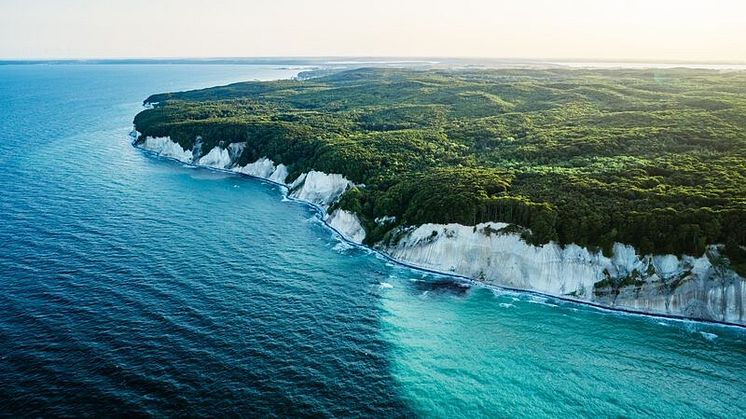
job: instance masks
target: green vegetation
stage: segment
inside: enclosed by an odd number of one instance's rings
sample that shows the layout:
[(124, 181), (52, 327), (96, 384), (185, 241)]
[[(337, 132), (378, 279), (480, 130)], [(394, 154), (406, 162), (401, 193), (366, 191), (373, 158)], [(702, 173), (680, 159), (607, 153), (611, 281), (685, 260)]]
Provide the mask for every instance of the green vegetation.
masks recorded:
[(608, 294), (619, 295), (621, 288), (634, 287), (638, 290), (646, 283), (641, 279), (641, 275), (639, 271), (635, 270), (628, 276), (620, 278), (613, 278), (605, 271), (605, 278), (595, 283), (594, 286), (594, 294), (598, 296)]
[[(680, 69), (662, 70), (429, 70), (359, 69), (302, 81), (251, 82), (188, 92), (154, 95), (146, 101), (159, 104), (135, 117), (136, 128), (145, 136), (169, 136), (185, 147), (191, 147), (197, 134), (203, 138), (203, 153), (218, 144), (247, 141), (242, 164), (264, 156), (291, 166), (291, 178), (312, 168), (330, 173), (340, 173), (365, 187), (348, 191), (338, 205), (359, 213), (369, 234), (367, 241), (377, 241), (398, 224), (508, 222), (530, 229), (529, 241), (540, 243), (551, 240), (609, 249), (614, 241), (633, 244), (642, 252), (702, 255), (707, 244), (724, 243), (734, 266), (744, 266), (746, 239), (746, 73)], [(380, 226), (372, 220), (383, 215), (396, 215), (397, 222)]]

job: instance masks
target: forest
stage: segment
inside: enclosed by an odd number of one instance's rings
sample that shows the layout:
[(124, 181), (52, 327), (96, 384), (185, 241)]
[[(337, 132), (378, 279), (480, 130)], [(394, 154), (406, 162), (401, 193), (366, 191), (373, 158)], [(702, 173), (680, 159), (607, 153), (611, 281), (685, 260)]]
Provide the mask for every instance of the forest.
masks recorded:
[[(530, 243), (573, 243), (609, 252), (614, 241), (634, 245), (640, 252), (702, 255), (709, 244), (722, 244), (733, 268), (743, 275), (746, 270), (746, 72), (681, 69), (632, 70), (526, 69), (415, 69), (364, 68), (290, 80), (239, 83), (195, 91), (152, 95), (145, 102), (154, 106), (135, 116), (135, 128), (144, 136), (168, 136), (190, 149), (198, 135), (203, 138), (203, 154), (216, 145), (247, 142), (239, 165), (264, 157), (291, 166), (290, 179), (310, 169), (342, 174), (360, 186), (346, 192), (337, 205), (358, 213), (368, 233), (366, 243), (381, 241), (395, 226), (453, 222), (470, 225), (491, 220), (516, 224)], [(396, 217), (396, 221), (382, 224), (374, 220), (387, 215)]]

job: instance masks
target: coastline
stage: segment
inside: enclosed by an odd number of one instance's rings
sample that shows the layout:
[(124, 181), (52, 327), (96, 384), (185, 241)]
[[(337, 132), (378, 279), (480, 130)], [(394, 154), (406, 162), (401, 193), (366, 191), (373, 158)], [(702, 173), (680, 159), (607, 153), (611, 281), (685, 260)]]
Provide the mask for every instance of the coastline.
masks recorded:
[(138, 143), (139, 135), (132, 135), (137, 132), (133, 130), (130, 134), (130, 142), (133, 147), (152, 156), (201, 169), (205, 169), (216, 172), (249, 177), (281, 187), (285, 199), (300, 203), (312, 208), (325, 227), (332, 231), (340, 239), (347, 244), (370, 252), (400, 266), (420, 272), (447, 277), (476, 286), (494, 290), (553, 299), (565, 302), (583, 305), (604, 312), (671, 320), (686, 323), (697, 323), (735, 328), (739, 330), (746, 330), (746, 324), (703, 318), (656, 312), (649, 312), (622, 307), (604, 305), (597, 302), (544, 292), (538, 290), (500, 285), (454, 272), (439, 270), (419, 265), (410, 261), (402, 260), (388, 254), (383, 250), (359, 243), (351, 239), (344, 233), (330, 223), (331, 217), (328, 216), (324, 207), (312, 201), (291, 196), (293, 186), (267, 178), (233, 170), (200, 164), (189, 163), (172, 156), (162, 154), (157, 151), (149, 149)]

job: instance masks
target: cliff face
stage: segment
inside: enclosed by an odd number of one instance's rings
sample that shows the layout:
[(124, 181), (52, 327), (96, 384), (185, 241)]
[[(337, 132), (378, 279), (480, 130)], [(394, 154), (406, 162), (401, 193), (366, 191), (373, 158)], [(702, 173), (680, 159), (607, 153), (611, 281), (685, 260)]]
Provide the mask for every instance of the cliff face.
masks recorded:
[(192, 150), (185, 150), (178, 144), (172, 141), (167, 137), (146, 137), (140, 146), (159, 155), (184, 162), (192, 163), (193, 159)]
[(705, 255), (698, 258), (687, 256), (679, 258), (673, 255), (639, 256), (633, 247), (616, 243), (611, 257), (574, 245), (562, 246), (552, 243), (539, 246), (529, 245), (510, 229), (510, 225), (499, 223), (485, 223), (475, 226), (426, 224), (415, 228), (402, 228), (389, 243), (379, 243), (379, 248), (394, 258), (424, 268), (455, 273), (495, 285), (534, 291), (588, 302), (607, 307), (654, 314), (671, 315), (733, 323), (746, 324), (746, 306), (743, 298), (746, 294), (746, 281), (722, 265), (717, 247), (711, 246)]
[[(746, 280), (727, 268), (715, 245), (700, 257), (665, 255), (638, 255), (633, 247), (616, 243), (611, 257), (574, 245), (562, 246), (552, 243), (536, 246), (524, 242), (515, 226), (503, 223), (484, 223), (475, 226), (427, 224), (416, 227), (400, 227), (374, 247), (395, 259), (414, 266), (464, 276), (492, 285), (528, 290), (590, 303), (610, 308), (725, 322), (746, 325)], [(270, 180), (288, 187), (290, 197), (312, 203), (324, 209), (324, 219), (331, 227), (351, 241), (361, 244), (365, 237), (365, 230), (355, 213), (337, 209), (327, 216), (326, 211), (353, 184), (342, 175), (311, 171), (303, 174), (290, 184), (286, 183), (288, 168), (265, 157), (242, 167), (235, 164), (245, 144), (232, 142), (227, 148), (215, 147), (199, 159), (200, 150), (185, 150), (168, 138), (148, 138), (138, 141), (138, 146), (160, 155), (191, 164), (236, 172)], [(198, 138), (194, 148), (202, 147)]]
[[(342, 175), (338, 174), (328, 174), (314, 170), (302, 174), (290, 184), (286, 183), (288, 172), (287, 167), (282, 164), (276, 165), (271, 159), (263, 158), (240, 167), (236, 162), (243, 151), (246, 143), (231, 143), (225, 148), (217, 146), (199, 158), (202, 141), (197, 137), (193, 150), (185, 150), (177, 143), (166, 137), (148, 137), (137, 141), (136, 145), (161, 156), (173, 159), (184, 163), (244, 174), (265, 179), (287, 186), (289, 190), (289, 197), (314, 204), (326, 210), (353, 184)], [(364, 238), (364, 230), (355, 215), (345, 211), (337, 210), (328, 221), (338, 227), (341, 233), (351, 237), (358, 237), (360, 243)]]

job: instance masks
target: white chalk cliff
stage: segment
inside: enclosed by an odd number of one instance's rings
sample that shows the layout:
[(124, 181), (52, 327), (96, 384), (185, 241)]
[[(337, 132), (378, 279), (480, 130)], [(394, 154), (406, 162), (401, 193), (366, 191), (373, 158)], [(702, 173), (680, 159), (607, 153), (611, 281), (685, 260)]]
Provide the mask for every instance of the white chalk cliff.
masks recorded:
[(377, 246), (392, 257), (423, 268), (454, 273), (495, 285), (538, 292), (593, 303), (607, 307), (664, 315), (671, 315), (733, 323), (746, 324), (746, 281), (734, 272), (719, 265), (719, 251), (712, 245), (705, 254), (697, 258), (689, 256), (678, 258), (674, 255), (640, 256), (632, 246), (615, 243), (611, 257), (572, 244), (563, 246), (553, 243), (536, 246), (527, 243), (518, 235), (507, 230), (508, 223), (484, 223), (476, 226), (424, 224), (418, 227), (400, 228), (390, 243), (382, 243)]
[[(538, 292), (612, 308), (654, 314), (685, 317), (746, 325), (746, 280), (723, 265), (717, 246), (710, 246), (705, 254), (700, 257), (665, 255), (639, 255), (631, 245), (615, 244), (611, 258), (573, 244), (564, 246), (552, 243), (537, 246), (526, 243), (508, 224), (492, 222), (474, 226), (427, 224), (416, 227), (398, 227), (385, 242), (376, 243), (372, 246), (394, 259), (416, 267), (468, 277), (488, 284)], [(323, 209), (326, 223), (352, 242), (362, 243), (366, 236), (365, 229), (356, 214), (338, 208), (326, 216), (326, 211), (353, 184), (342, 175), (312, 171), (302, 174), (291, 183), (287, 184), (288, 168), (265, 157), (241, 167), (235, 163), (243, 150), (245, 143), (232, 143), (225, 148), (218, 146), (199, 158), (201, 142), (197, 142), (194, 150), (185, 150), (167, 137), (155, 138), (148, 137), (137, 142), (138, 146), (163, 156), (191, 164), (235, 172), (269, 180), (287, 186), (290, 197), (311, 203)], [(380, 217), (377, 224), (394, 221), (393, 217)]]
[(361, 244), (366, 236), (366, 232), (359, 219), (354, 213), (341, 209), (335, 209), (330, 215), (327, 220), (328, 224), (348, 239), (356, 243)]
[(190, 150), (184, 150), (178, 143), (174, 142), (168, 137), (146, 137), (141, 146), (159, 155), (185, 162), (191, 163), (193, 158), (192, 151)]

